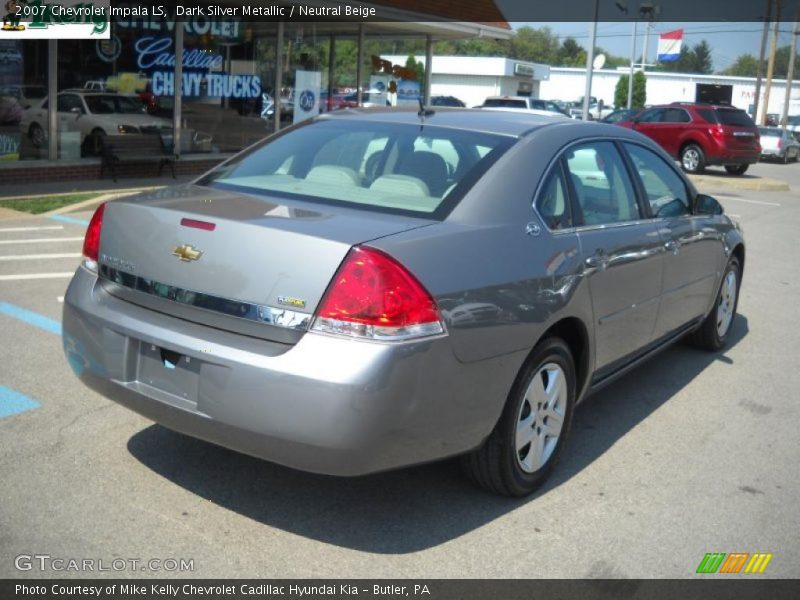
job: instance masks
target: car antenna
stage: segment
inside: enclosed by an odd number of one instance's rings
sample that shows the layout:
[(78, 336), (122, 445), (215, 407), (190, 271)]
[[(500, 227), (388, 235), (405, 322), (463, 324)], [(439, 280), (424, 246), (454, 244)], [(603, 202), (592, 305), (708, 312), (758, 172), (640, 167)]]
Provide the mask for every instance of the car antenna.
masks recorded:
[(430, 108), (425, 108), (422, 96), (418, 96), (418, 100), (420, 108), (418, 115), (422, 121), (422, 124), (424, 124), (424, 118), (435, 114), (434, 110)]

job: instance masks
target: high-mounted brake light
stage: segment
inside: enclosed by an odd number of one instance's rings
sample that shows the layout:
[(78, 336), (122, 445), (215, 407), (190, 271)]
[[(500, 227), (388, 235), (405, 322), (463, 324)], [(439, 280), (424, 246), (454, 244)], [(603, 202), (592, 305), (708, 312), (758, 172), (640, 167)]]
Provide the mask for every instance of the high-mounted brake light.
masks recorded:
[(378, 250), (366, 247), (357, 247), (350, 251), (334, 277), (319, 306), (311, 330), (379, 341), (399, 341), (442, 334), (445, 330), (436, 303), (424, 287), (409, 271), (393, 258)]
[(98, 261), (100, 239), (101, 235), (103, 217), (106, 203), (102, 203), (95, 211), (86, 230), (83, 247), (83, 254), (89, 261)]

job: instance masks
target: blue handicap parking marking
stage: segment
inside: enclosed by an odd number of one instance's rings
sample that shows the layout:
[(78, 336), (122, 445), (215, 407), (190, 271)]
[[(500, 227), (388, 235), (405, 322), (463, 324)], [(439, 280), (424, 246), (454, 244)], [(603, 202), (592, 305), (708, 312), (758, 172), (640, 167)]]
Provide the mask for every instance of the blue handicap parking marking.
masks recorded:
[(39, 408), (41, 406), (40, 403), (16, 391), (1, 385), (0, 386), (0, 418), (3, 418)]
[(62, 215), (56, 215), (49, 217), (52, 220), (67, 223), (79, 225), (88, 226), (89, 222), (88, 220), (81, 219), (73, 217)]
[(50, 333), (61, 335), (62, 328), (59, 322), (39, 314), (6, 302), (0, 302), (0, 313), (17, 319), (26, 323), (40, 328)]

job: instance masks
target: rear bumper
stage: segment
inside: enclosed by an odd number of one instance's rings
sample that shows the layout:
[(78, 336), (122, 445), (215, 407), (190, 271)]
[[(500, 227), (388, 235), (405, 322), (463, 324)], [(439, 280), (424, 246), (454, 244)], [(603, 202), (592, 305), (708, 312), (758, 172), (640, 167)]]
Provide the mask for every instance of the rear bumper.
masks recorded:
[(712, 145), (707, 153), (706, 160), (707, 164), (715, 166), (722, 165), (748, 165), (757, 163), (761, 157), (762, 149), (759, 145), (754, 148), (736, 149), (712, 140)]
[[(438, 459), (465, 452), (479, 445), (489, 433), (500, 414), (513, 375), (503, 385), (499, 371), (510, 371), (508, 357), (498, 361), (507, 367), (497, 370), (494, 359), (464, 366), (455, 359), (447, 337), (397, 345), (364, 342), (308, 333), (292, 346), (221, 331), (152, 311), (109, 295), (98, 283), (93, 273), (80, 266), (69, 287), (64, 301), (63, 338), (65, 353), (74, 372), (89, 388), (171, 429), (248, 454), (302, 470), (333, 475), (359, 475)], [(180, 357), (176, 367), (169, 369), (156, 359), (161, 348)]]

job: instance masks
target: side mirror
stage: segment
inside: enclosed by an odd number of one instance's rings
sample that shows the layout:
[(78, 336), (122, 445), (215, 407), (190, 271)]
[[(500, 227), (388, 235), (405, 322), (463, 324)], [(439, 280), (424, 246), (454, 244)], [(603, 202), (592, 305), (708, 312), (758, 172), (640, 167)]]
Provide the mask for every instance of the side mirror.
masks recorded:
[(694, 207), (694, 213), (701, 215), (719, 215), (723, 214), (724, 210), (721, 204), (714, 198), (710, 196), (702, 194), (698, 194), (695, 200)]
[(77, 107), (72, 107), (69, 112), (77, 116), (79, 116), (83, 113), (82, 112), (81, 108)]

